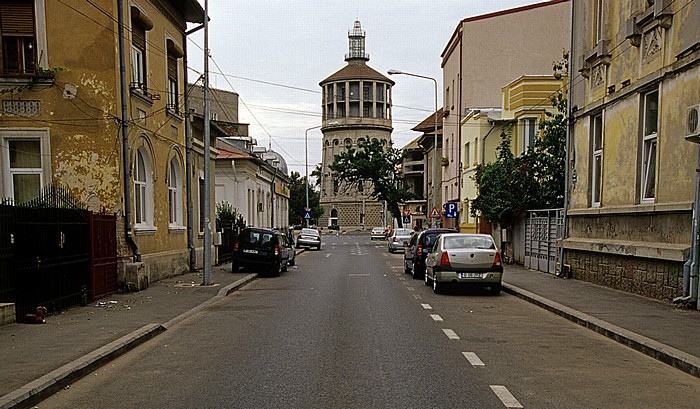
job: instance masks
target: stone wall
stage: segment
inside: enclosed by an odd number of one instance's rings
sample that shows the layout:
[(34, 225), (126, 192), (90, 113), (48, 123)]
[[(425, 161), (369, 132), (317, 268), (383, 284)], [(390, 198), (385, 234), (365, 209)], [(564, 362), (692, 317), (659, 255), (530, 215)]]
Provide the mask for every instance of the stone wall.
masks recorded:
[(570, 265), (572, 278), (597, 284), (659, 300), (670, 301), (674, 298), (683, 294), (683, 262), (626, 256), (583, 251), (567, 250), (565, 254), (566, 263)]

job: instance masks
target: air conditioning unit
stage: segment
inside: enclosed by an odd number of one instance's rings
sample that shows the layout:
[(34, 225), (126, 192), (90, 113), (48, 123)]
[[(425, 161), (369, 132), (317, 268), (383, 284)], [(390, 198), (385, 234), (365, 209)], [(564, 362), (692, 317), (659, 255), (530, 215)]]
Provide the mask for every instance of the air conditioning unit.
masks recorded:
[(686, 134), (685, 139), (691, 142), (696, 143), (700, 143), (700, 105), (695, 105), (687, 108), (686, 113)]

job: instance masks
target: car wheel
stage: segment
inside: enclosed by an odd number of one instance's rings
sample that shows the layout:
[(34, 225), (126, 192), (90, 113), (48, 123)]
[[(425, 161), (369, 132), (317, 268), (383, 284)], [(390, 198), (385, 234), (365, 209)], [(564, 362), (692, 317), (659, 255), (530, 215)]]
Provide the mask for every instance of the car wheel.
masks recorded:
[(286, 262), (282, 265), (281, 270), (283, 272), (289, 271), (288, 270), (288, 262)]
[(277, 277), (281, 276), (282, 268), (282, 264), (280, 264), (280, 265), (275, 268), (276, 267), (273, 267), (272, 274), (273, 276)]
[(231, 272), (234, 273), (238, 273), (240, 268), (238, 264), (234, 263), (232, 263), (232, 267)]
[(300, 249), (301, 247), (301, 246), (297, 244), (296, 247), (296, 249)]
[(500, 283), (499, 284), (495, 284), (490, 286), (490, 294), (496, 296), (500, 295), (501, 289), (502, 287)]
[(289, 263), (290, 266), (294, 266), (296, 265), (296, 261), (294, 257), (293, 259), (290, 260)]
[(418, 271), (414, 262), (413, 266), (412, 271), (412, 278), (415, 279), (422, 279), (425, 273), (425, 271), (422, 272), (422, 273)]
[(406, 263), (404, 263), (404, 270), (405, 274), (412, 274), (412, 273), (411, 269), (406, 266)]
[(433, 279), (433, 290), (435, 294), (439, 294), (443, 293), (445, 288), (445, 284), (443, 283), (438, 282), (434, 277)]
[(428, 274), (426, 270), (426, 273), (424, 275), (424, 283), (426, 286), (430, 286), (432, 284), (432, 280), (430, 279)]
[(316, 248), (317, 252), (318, 251), (322, 248), (321, 247), (319, 244)]

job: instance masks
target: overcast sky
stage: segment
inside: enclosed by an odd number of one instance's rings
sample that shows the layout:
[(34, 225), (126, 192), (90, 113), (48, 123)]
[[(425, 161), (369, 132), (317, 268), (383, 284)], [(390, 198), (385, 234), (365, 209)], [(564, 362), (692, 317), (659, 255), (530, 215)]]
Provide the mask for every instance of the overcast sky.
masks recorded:
[[(369, 66), (384, 74), (391, 68), (436, 78), (438, 82), (439, 104), (442, 99), (441, 54), (460, 20), (469, 17), (539, 2), (544, 0), (354, 0), (297, 1), (281, 0), (209, 0), (210, 83), (212, 87), (239, 93), (239, 121), (250, 124), (250, 133), (261, 146), (269, 146), (284, 157), (290, 169), (304, 175), (305, 151), (304, 130), (321, 124), (321, 90), (319, 82), (345, 66), (344, 56), (348, 51), (348, 32), (358, 19), (366, 33), (366, 52), (370, 55)], [(419, 135), (410, 129), (433, 112), (435, 101), (432, 81), (406, 76), (391, 76), (396, 83), (393, 89), (393, 143), (399, 149)], [(199, 73), (203, 71), (203, 31), (190, 36), (188, 47), (188, 65)], [(309, 131), (309, 173), (321, 160), (321, 132), (316, 129)], [(196, 78), (196, 71), (189, 71), (190, 78)]]

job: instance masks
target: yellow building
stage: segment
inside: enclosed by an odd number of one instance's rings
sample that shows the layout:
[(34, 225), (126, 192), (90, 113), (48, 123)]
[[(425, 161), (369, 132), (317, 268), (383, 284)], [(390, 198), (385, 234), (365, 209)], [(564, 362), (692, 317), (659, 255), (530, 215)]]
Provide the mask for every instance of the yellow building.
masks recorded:
[(689, 258), (693, 233), (693, 210), (698, 184), (697, 172), (698, 146), (685, 140), (699, 132), (685, 116), (700, 104), (700, 8), (693, 1), (575, 1), (573, 11), (572, 85), (570, 103), (573, 120), (568, 203), (566, 217), (568, 234), (564, 242), (566, 263), (570, 266), (573, 277), (631, 292), (666, 300), (684, 294), (684, 264)]
[(519, 156), (533, 146), (540, 134), (539, 125), (546, 117), (546, 112), (556, 112), (549, 99), (557, 92), (565, 88), (566, 79), (558, 79), (551, 75), (523, 75), (502, 87), (502, 107), (493, 109), (471, 109), (461, 123), (461, 156), (463, 160), (461, 169), (460, 232), (491, 232), (491, 227), (483, 221), (478, 220), (469, 214), (469, 203), (479, 195), (474, 181), (477, 165), (494, 162), (497, 157), (496, 148), (500, 145), (504, 133), (510, 134), (513, 156)]
[[(43, 186), (56, 182), (68, 187), (75, 198), (87, 204), (90, 210), (117, 213), (120, 268), (120, 284), (141, 287), (154, 280), (188, 271), (191, 253), (188, 247), (188, 225), (198, 226), (198, 220), (186, 220), (186, 177), (193, 174), (193, 192), (197, 192), (199, 171), (186, 172), (185, 55), (187, 22), (200, 23), (204, 22), (204, 11), (196, 0), (170, 1), (165, 0), (137, 1), (96, 0), (89, 1), (10, 0), (0, 2), (2, 47), (0, 79), (2, 110), (0, 117), (1, 175), (0, 196), (22, 203), (36, 197)], [(202, 247), (195, 239), (191, 246)]]

